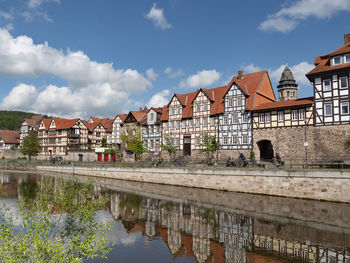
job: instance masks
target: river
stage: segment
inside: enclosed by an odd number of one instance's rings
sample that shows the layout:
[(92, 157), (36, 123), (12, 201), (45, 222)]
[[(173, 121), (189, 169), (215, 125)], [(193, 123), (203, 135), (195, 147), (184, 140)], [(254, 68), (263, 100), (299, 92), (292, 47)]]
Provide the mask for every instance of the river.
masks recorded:
[[(187, 188), (98, 178), (94, 178), (94, 197), (104, 196), (109, 200), (106, 208), (98, 213), (99, 220), (113, 222), (107, 238), (113, 247), (106, 259), (88, 260), (84, 262), (215, 262), (219, 263), (230, 262), (322, 262), (326, 263), (341, 262), (350, 263), (350, 204), (326, 202), (218, 191)], [(51, 174), (19, 173), (0, 171), (0, 181), (3, 190), (7, 195), (5, 203), (16, 210), (16, 201), (27, 195), (35, 195), (35, 191), (41, 191), (36, 187), (26, 187), (26, 191), (21, 190), (24, 186), (40, 184), (43, 188), (47, 182), (55, 185), (58, 178), (71, 179), (71, 176), (66, 176)], [(76, 177), (83, 182), (88, 182), (88, 177)], [(32, 191), (27, 189), (37, 189)]]

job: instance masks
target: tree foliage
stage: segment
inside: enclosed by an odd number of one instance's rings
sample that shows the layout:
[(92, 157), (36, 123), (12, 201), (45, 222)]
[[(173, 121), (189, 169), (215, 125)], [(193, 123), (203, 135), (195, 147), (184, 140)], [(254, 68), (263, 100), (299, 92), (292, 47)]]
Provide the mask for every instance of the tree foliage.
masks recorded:
[[(105, 223), (98, 223), (95, 218), (96, 212), (106, 204), (107, 200), (103, 199), (97, 200), (93, 198), (93, 188), (92, 184), (82, 185), (75, 181), (64, 182), (62, 187), (53, 195), (55, 191), (51, 181), (50, 185), (53, 187), (45, 187), (34, 195), (28, 196), (19, 202), (20, 209), (17, 215), (13, 215), (9, 210), (4, 203), (2, 207), (2, 213), (0, 223), (0, 262), (59, 262), (83, 262), (83, 259), (99, 257), (105, 257), (105, 255), (110, 249), (107, 243), (106, 233), (109, 228), (109, 224)], [(39, 187), (30, 187), (30, 189), (40, 189), (40, 185)]]
[(19, 130), (23, 121), (26, 117), (28, 119), (37, 114), (25, 112), (19, 111), (0, 111), (0, 129), (9, 130)]
[(171, 140), (167, 135), (165, 138), (165, 144), (161, 144), (161, 146), (162, 150), (167, 151), (170, 157), (170, 161), (171, 160), (173, 159), (173, 155), (176, 151), (178, 148), (178, 147), (172, 144)]
[(220, 147), (219, 143), (216, 138), (217, 137), (209, 135), (204, 133), (201, 145), (201, 152), (206, 153), (208, 154), (208, 158), (213, 158), (214, 153), (218, 151)]
[(121, 140), (123, 141), (127, 151), (134, 153), (137, 160), (139, 160), (140, 159), (142, 154), (147, 151), (143, 144), (141, 130), (136, 128), (128, 127), (121, 135)]
[(30, 161), (32, 156), (36, 156), (40, 151), (41, 148), (39, 142), (38, 138), (33, 132), (29, 132), (29, 134), (24, 138), (23, 143), (20, 148), (20, 150), (23, 155), (27, 155)]

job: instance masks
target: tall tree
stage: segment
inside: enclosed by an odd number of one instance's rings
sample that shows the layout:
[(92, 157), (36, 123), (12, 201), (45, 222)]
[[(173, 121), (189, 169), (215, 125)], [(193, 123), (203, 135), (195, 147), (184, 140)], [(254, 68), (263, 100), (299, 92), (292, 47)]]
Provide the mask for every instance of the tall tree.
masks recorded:
[(134, 153), (137, 160), (140, 160), (141, 158), (142, 153), (146, 152), (147, 150), (144, 146), (142, 140), (142, 134), (140, 130), (136, 128), (134, 128), (128, 127), (126, 131), (124, 131), (121, 135), (121, 140), (123, 141), (127, 151)]
[(33, 132), (29, 132), (29, 134), (24, 138), (23, 143), (20, 148), (21, 153), (28, 156), (29, 161), (31, 161), (31, 157), (33, 156), (37, 156), (37, 155), (40, 151), (41, 148), (39, 142), (38, 138)]
[(170, 157), (170, 161), (172, 161), (173, 157), (173, 155), (176, 151), (178, 148), (178, 147), (172, 144), (171, 140), (167, 135), (165, 138), (165, 144), (161, 144), (161, 146), (162, 150), (167, 151)]
[(209, 134), (204, 134), (203, 137), (201, 145), (200, 144), (201, 148), (200, 152), (207, 153), (207, 159), (209, 162), (210, 158), (214, 158), (214, 154), (219, 150), (220, 146), (218, 141), (217, 141), (215, 136), (207, 135)]

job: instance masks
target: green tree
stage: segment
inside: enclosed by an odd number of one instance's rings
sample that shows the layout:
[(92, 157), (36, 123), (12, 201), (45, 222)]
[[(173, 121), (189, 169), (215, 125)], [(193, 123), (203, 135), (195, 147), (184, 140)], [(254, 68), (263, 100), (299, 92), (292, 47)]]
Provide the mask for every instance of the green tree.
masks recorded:
[(102, 138), (101, 143), (101, 145), (103, 148), (107, 148), (107, 139), (106, 138)]
[(28, 156), (29, 161), (31, 161), (31, 157), (33, 156), (37, 156), (37, 155), (40, 151), (41, 148), (39, 142), (38, 138), (33, 132), (29, 132), (29, 134), (24, 138), (23, 143), (20, 148), (21, 153)]
[(162, 150), (167, 151), (170, 157), (170, 161), (174, 160), (173, 159), (173, 155), (176, 151), (178, 148), (178, 147), (172, 144), (171, 140), (167, 135), (165, 138), (165, 144), (161, 144), (161, 146)]
[[(201, 148), (200, 152), (207, 153), (207, 161), (209, 162), (211, 158), (214, 158), (214, 154), (219, 150), (220, 146), (215, 136), (207, 135), (209, 134), (204, 134), (203, 137), (201, 145), (200, 144)], [(217, 160), (217, 155), (216, 158)]]
[(4, 203), (1, 211), (3, 211), (0, 222), (0, 262), (37, 262), (41, 263), (52, 262), (83, 262), (83, 259), (99, 257), (104, 257), (110, 249), (107, 243), (106, 233), (110, 227), (108, 223), (98, 223), (95, 218), (96, 212), (105, 206), (107, 200), (103, 199), (97, 200), (93, 198), (93, 188), (92, 184), (82, 185), (75, 181), (65, 182), (54, 195), (54, 187), (38, 192), (34, 195), (25, 197), (19, 204), (20, 208), (18, 215), (12, 215)]
[(142, 134), (140, 130), (136, 128), (128, 127), (126, 131), (124, 131), (121, 135), (121, 139), (124, 143), (126, 147), (127, 151), (134, 153), (137, 160), (140, 160), (142, 154), (148, 150), (144, 147), (142, 140)]

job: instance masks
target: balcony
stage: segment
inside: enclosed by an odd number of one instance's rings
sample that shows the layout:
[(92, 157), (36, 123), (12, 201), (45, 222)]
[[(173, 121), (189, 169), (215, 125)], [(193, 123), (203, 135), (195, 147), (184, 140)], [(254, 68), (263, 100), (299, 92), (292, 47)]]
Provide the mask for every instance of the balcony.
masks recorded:
[(79, 139), (70, 138), (68, 142), (68, 145), (76, 145), (80, 144), (80, 139), (78, 138)]

